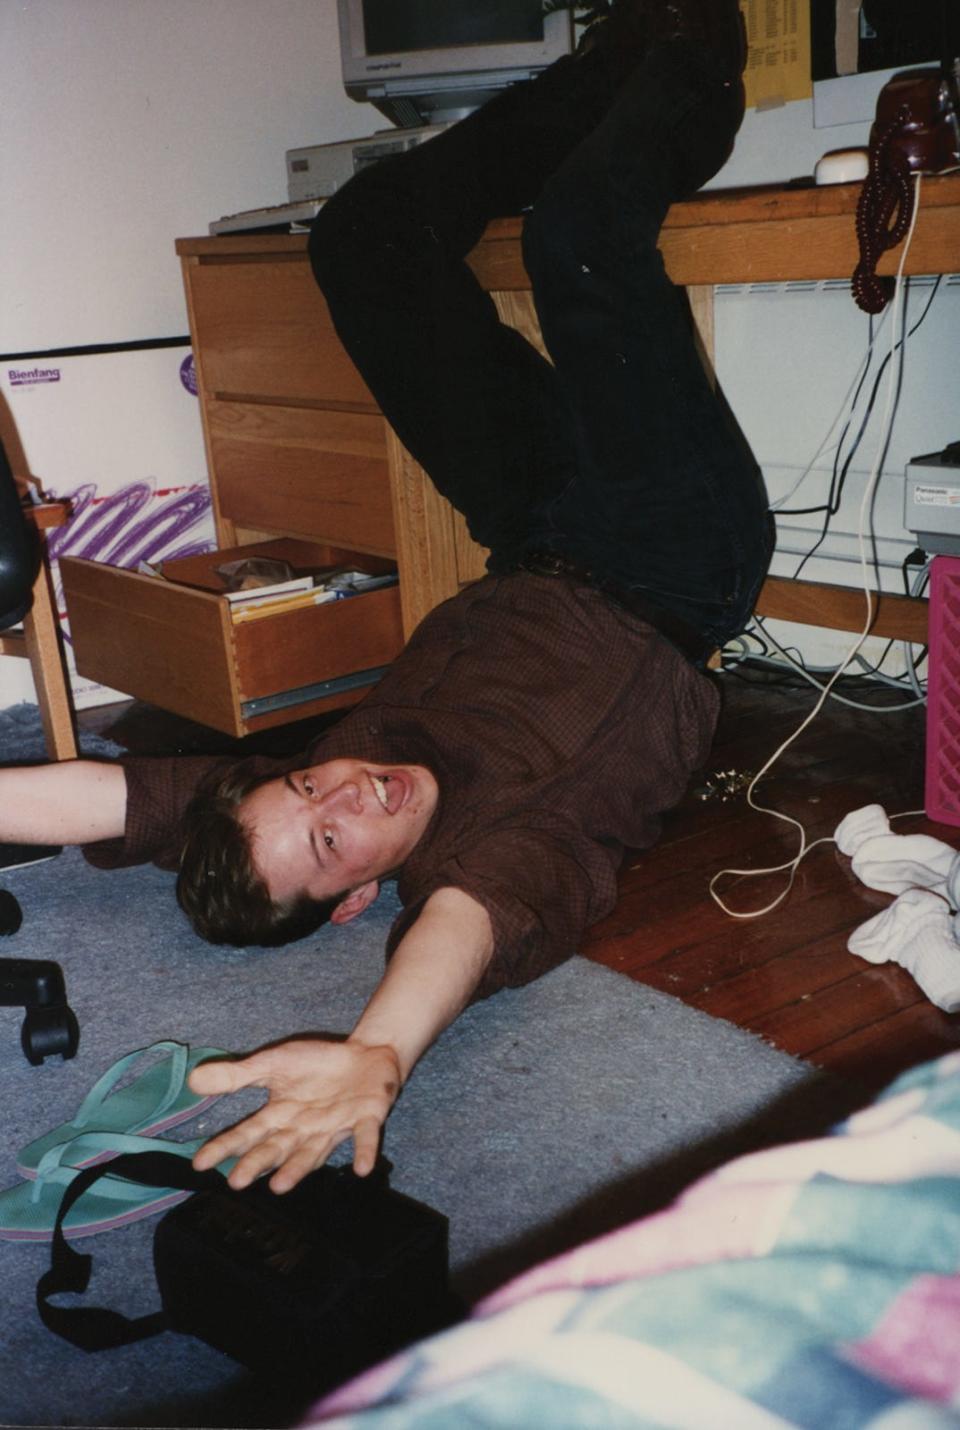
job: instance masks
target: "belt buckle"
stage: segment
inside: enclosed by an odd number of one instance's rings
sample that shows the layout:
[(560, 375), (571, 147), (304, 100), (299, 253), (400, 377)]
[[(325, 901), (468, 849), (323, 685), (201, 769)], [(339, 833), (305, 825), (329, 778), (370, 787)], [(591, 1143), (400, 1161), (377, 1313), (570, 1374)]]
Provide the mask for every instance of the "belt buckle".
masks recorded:
[(527, 554), (523, 559), (522, 566), (531, 574), (546, 577), (555, 577), (561, 575), (567, 568), (567, 563), (565, 559), (560, 553), (545, 551), (535, 551)]

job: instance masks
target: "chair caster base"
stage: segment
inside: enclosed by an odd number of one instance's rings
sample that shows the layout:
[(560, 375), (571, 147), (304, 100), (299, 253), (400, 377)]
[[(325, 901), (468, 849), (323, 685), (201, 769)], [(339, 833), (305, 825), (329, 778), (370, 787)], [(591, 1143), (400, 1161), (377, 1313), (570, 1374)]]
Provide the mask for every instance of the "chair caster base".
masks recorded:
[(44, 960), (4, 959), (0, 961), (0, 1006), (24, 1007), (26, 1015), (21, 1030), (21, 1044), (24, 1055), (33, 1066), (40, 1066), (46, 1057), (58, 1055), (65, 1060), (75, 1057), (80, 1037), (78, 1020), (67, 1002), (62, 970), (58, 964)]

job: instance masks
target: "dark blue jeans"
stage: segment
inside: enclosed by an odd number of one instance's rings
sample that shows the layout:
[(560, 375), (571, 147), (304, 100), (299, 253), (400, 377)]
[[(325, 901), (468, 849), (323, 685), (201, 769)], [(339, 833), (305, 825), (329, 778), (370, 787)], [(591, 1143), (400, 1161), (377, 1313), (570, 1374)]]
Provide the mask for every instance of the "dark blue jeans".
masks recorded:
[[(311, 261), (340, 337), (398, 435), (441, 491), (465, 516), (473, 537), (491, 550), (491, 570), (511, 570), (529, 550), (553, 550), (686, 622), (715, 647), (746, 625), (772, 550), (772, 525), (759, 469), (703, 372), (684, 296), (667, 279), (656, 245), (669, 204), (700, 187), (725, 161), (742, 113), (740, 95), (716, 81), (708, 54), (675, 42), (650, 51), (625, 82), (614, 83), (597, 52), (562, 60), (533, 82), (515, 87), (429, 143), (363, 171), (325, 204), (311, 232)], [(523, 250), (550, 363), (499, 317), (464, 260), (491, 218), (525, 212)]]

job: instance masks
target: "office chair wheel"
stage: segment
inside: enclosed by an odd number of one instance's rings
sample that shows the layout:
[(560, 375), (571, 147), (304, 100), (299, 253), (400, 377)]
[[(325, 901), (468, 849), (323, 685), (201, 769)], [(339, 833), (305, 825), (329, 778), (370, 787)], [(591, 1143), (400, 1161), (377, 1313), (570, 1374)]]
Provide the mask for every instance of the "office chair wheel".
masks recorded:
[(79, 1043), (79, 1024), (73, 1011), (67, 1004), (59, 1007), (32, 1009), (27, 1012), (21, 1030), (21, 1044), (24, 1054), (32, 1066), (40, 1066), (46, 1057), (60, 1055), (65, 1061), (75, 1056)]
[(31, 1065), (38, 1066), (48, 1056), (58, 1055), (67, 1060), (76, 1054), (79, 1043), (79, 1027), (77, 1019), (67, 1000), (62, 970), (56, 962), (46, 960), (0, 959), (0, 1006), (22, 1007), (26, 1010), (21, 1032), (21, 1044), (24, 1054)]
[(22, 923), (22, 911), (19, 904), (14, 895), (7, 890), (0, 888), (0, 935), (11, 936), (18, 931)]

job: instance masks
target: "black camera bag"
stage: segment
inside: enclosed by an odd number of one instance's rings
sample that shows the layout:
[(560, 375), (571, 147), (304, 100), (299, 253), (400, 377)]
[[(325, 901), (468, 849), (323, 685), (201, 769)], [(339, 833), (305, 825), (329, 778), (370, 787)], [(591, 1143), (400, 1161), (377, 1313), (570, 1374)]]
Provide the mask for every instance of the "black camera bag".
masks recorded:
[[(37, 1309), (47, 1327), (84, 1350), (98, 1350), (131, 1343), (167, 1329), (193, 1335), (253, 1370), (322, 1393), (404, 1346), (455, 1321), (461, 1312), (448, 1287), (447, 1220), (439, 1213), (390, 1188), (384, 1159), (368, 1177), (358, 1178), (349, 1167), (325, 1167), (309, 1175), (291, 1192), (277, 1196), (262, 1181), (237, 1193), (218, 1172), (197, 1173), (183, 1158), (164, 1153), (137, 1153), (85, 1169), (70, 1183), (61, 1205), (53, 1241), (51, 1266), (37, 1285)], [(63, 1218), (84, 1190), (104, 1174), (195, 1192), (161, 1218), (154, 1236), (154, 1265), (163, 1310), (134, 1320), (106, 1308), (52, 1306), (51, 1295), (85, 1291), (93, 1259), (74, 1250), (63, 1236)]]

